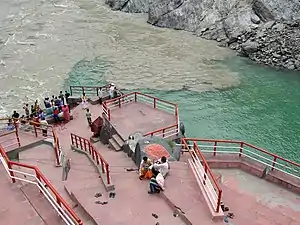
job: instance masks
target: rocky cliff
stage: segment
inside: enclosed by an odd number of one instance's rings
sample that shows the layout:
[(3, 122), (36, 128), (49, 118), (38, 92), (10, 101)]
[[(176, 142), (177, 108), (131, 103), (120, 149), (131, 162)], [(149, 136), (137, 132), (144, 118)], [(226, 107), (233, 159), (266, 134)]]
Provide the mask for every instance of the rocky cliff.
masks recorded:
[(126, 12), (137, 13), (148, 13), (148, 22), (159, 27), (166, 27), (194, 32), (196, 35), (204, 38), (218, 41), (220, 46), (228, 47), (239, 52), (240, 55), (246, 56), (255, 61), (276, 67), (300, 70), (300, 0), (193, 0), (106, 0), (106, 2), (112, 9)]

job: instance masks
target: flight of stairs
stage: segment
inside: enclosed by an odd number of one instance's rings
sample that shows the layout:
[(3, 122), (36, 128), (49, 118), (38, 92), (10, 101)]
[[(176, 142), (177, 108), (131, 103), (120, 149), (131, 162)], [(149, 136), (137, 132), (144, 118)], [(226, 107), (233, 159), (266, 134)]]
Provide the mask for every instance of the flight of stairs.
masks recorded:
[(122, 150), (122, 146), (123, 146), (125, 142), (122, 140), (118, 134), (115, 134), (111, 136), (113, 137), (109, 139), (109, 148), (110, 148), (116, 151), (120, 151)]

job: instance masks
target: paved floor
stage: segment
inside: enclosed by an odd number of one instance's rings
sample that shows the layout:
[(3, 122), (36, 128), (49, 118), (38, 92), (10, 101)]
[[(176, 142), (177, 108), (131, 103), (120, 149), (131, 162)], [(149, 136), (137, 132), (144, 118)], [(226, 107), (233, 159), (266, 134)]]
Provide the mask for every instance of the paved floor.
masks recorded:
[(222, 175), (222, 182), (221, 186), (223, 190), (224, 202), (236, 216), (231, 222), (234, 224), (269, 225), (293, 225), (300, 224), (300, 196), (284, 189), (276, 185), (237, 169), (217, 169), (216, 171)]
[(125, 105), (120, 108), (116, 108), (111, 111), (111, 123), (115, 126), (119, 133), (125, 141), (129, 135), (136, 132), (140, 132), (144, 134), (153, 131), (176, 124), (176, 117), (170, 113), (162, 110), (156, 109), (144, 103), (137, 102), (133, 102)]
[[(111, 166), (111, 175), (116, 187), (116, 199), (110, 199), (105, 193), (98, 175), (89, 161), (85, 156), (74, 152), (70, 150), (70, 132), (88, 138), (92, 135), (87, 123), (84, 110), (79, 107), (73, 110), (74, 120), (63, 126), (58, 127), (57, 130), (63, 150), (71, 161), (71, 170), (67, 182), (61, 182), (62, 168), (54, 168), (54, 153), (51, 147), (42, 145), (21, 153), (21, 161), (38, 166), (45, 175), (67, 201), (71, 202), (64, 190), (64, 185), (74, 192), (80, 200), (102, 224), (143, 224), (147, 225), (154, 224), (158, 221), (162, 224), (182, 224), (179, 218), (172, 217), (172, 211), (156, 196), (147, 195), (148, 182), (138, 180), (136, 172), (127, 172), (126, 168), (134, 167), (134, 163), (122, 152), (113, 152), (100, 143), (94, 144), (104, 156)], [(300, 225), (300, 197), (277, 186), (238, 170), (217, 170), (222, 176), (223, 199), (225, 203), (236, 216), (228, 221), (232, 224), (239, 225)], [(222, 224), (222, 221), (216, 222), (210, 220), (209, 212), (197, 185), (187, 166), (182, 163), (171, 167), (170, 177), (166, 181), (166, 195), (173, 197), (173, 201), (186, 212), (187, 217), (196, 225), (203, 225)], [(14, 215), (34, 215), (22, 200), (18, 201), (20, 197), (15, 198), (16, 202), (6, 197), (16, 194), (11, 184), (3, 182), (2, 178), (1, 187), (4, 191), (0, 192), (1, 201), (6, 204), (0, 204), (1, 212), (1, 221), (9, 221), (4, 224), (21, 224), (10, 220), (17, 220)], [(103, 206), (95, 204), (94, 194), (99, 191), (104, 195), (98, 200), (108, 200), (108, 204)], [(102, 112), (101, 105), (90, 106), (94, 120)], [(158, 220), (152, 217), (150, 213), (157, 213), (159, 216)], [(8, 207), (17, 210), (8, 212)], [(1, 173), (2, 177), (8, 177)], [(184, 155), (183, 160), (188, 157)], [(87, 220), (88, 225), (92, 223)], [(36, 223), (28, 223), (32, 225)]]
[(20, 183), (12, 184), (2, 165), (0, 165), (0, 203), (0, 224), (7, 225), (16, 225), (20, 224), (25, 225), (46, 225), (41, 218), (37, 213), (21, 191), (20, 188), (22, 186)]

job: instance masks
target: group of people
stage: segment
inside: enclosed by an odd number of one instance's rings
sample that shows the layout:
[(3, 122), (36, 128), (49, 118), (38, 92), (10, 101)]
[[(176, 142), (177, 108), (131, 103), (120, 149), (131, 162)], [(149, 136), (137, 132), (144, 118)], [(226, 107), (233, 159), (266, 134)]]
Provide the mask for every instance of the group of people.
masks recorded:
[(56, 123), (62, 119), (66, 121), (70, 121), (70, 110), (68, 106), (68, 99), (70, 95), (66, 90), (64, 95), (61, 90), (60, 93), (56, 98), (53, 94), (51, 101), (49, 97), (44, 98), (44, 109), (40, 106), (38, 100), (35, 101), (33, 105), (29, 108), (29, 104), (27, 103), (24, 104), (23, 109), (25, 114), (20, 117), (20, 114), (16, 111), (13, 112), (12, 117), (8, 122), (8, 129), (12, 130), (21, 123), (21, 124), (25, 124), (28, 122), (33, 122), (40, 123), (43, 135), (47, 137), (47, 129), (48, 123), (46, 118), (52, 116)]
[(153, 163), (151, 159), (146, 156), (144, 156), (142, 161), (140, 165), (139, 174), (139, 179), (143, 180), (144, 179), (150, 179), (149, 187), (150, 189), (147, 193), (152, 194), (159, 193), (165, 189), (164, 186), (164, 182), (167, 175), (169, 171), (170, 167), (166, 157), (162, 156), (159, 160)]

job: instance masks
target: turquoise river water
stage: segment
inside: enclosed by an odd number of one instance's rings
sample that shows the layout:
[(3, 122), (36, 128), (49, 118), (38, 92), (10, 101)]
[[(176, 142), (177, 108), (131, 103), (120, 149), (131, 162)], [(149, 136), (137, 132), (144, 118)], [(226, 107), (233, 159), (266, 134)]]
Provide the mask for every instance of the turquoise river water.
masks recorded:
[[(226, 89), (217, 91), (197, 92), (182, 90), (160, 91), (152, 89), (136, 89), (179, 104), (180, 119), (184, 122), (186, 128), (187, 136), (192, 137), (221, 139), (242, 140), (283, 156), (298, 162), (300, 161), (299, 139), (300, 131), (300, 123), (299, 118), (300, 108), (299, 104), (300, 98), (300, 77), (298, 72), (280, 71), (253, 63), (246, 59), (234, 57), (226, 61), (214, 62), (224, 64), (234, 72), (239, 74), (240, 84), (236, 87)], [(66, 86), (71, 85), (85, 85), (106, 84), (104, 76), (99, 76), (99, 72), (95, 77), (95, 69), (97, 72), (97, 65), (93, 64), (80, 63), (73, 68), (66, 82)], [(109, 71), (109, 65), (105, 68)], [(105, 67), (102, 65), (101, 70)]]

